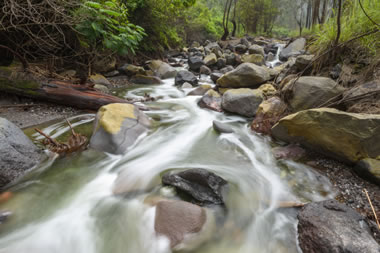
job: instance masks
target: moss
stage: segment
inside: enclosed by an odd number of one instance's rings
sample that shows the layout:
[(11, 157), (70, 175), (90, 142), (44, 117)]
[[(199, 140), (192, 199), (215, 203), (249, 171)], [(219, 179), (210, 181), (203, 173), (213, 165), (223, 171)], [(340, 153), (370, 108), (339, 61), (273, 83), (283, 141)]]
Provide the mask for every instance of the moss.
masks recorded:
[(220, 98), (221, 96), (219, 93), (213, 90), (209, 90), (206, 94), (207, 96), (216, 98)]
[(98, 112), (99, 122), (100, 126), (107, 132), (111, 134), (115, 134), (119, 132), (123, 123), (123, 121), (127, 118), (134, 119), (138, 120), (135, 114), (135, 106), (131, 104), (113, 103), (115, 104), (111, 104), (104, 106), (101, 107)]

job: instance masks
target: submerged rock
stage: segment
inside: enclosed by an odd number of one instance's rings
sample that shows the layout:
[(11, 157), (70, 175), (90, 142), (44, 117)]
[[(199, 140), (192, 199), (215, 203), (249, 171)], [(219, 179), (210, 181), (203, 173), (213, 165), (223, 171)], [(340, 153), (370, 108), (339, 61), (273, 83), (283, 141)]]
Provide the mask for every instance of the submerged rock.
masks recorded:
[(175, 85), (181, 85), (187, 82), (194, 86), (198, 84), (198, 80), (196, 76), (191, 72), (186, 70), (182, 70), (178, 72), (175, 78)]
[(127, 151), (128, 148), (133, 145), (139, 136), (147, 132), (150, 126), (150, 121), (148, 117), (136, 107), (131, 104), (114, 103), (116, 104), (109, 104), (100, 108), (96, 116), (93, 134), (90, 141), (90, 146), (95, 149), (113, 154), (122, 154)]
[(357, 252), (376, 253), (380, 252), (380, 247), (372, 236), (369, 227), (364, 218), (354, 210), (345, 205), (340, 203), (335, 200), (328, 200), (326, 201), (311, 203), (304, 206), (298, 215), (298, 238), (300, 246), (303, 252), (314, 253), (352, 253)]
[(22, 176), (27, 171), (39, 163), (46, 158), (45, 154), (38, 148), (31, 141), (16, 125), (4, 118), (0, 118), (0, 188), (2, 188), (16, 179)]
[(222, 107), (221, 102), (222, 104), (222, 99), (221, 95), (217, 92), (213, 90), (209, 89), (205, 94), (199, 101), (198, 104), (201, 108), (205, 108), (219, 112), (223, 112)]
[(224, 199), (223, 195), (225, 191), (226, 191), (229, 183), (222, 178), (215, 174), (204, 169), (189, 169), (178, 173), (170, 172), (163, 175), (162, 180), (162, 184), (174, 186), (177, 189), (188, 194), (201, 204), (211, 204), (220, 205), (224, 204)]
[(228, 90), (223, 94), (222, 103), (222, 108), (229, 112), (236, 113), (243, 116), (251, 117), (255, 115), (258, 108), (260, 104), (263, 100), (263, 95), (261, 91), (257, 89), (252, 89), (243, 88), (239, 89), (234, 89)]
[(269, 69), (256, 65), (252, 63), (243, 63), (233, 70), (225, 74), (217, 80), (217, 84), (221, 87), (240, 88), (244, 87), (253, 88), (257, 88), (262, 84), (270, 79)]
[(213, 123), (213, 129), (218, 132), (221, 133), (232, 133), (234, 132), (232, 128), (227, 124), (214, 120)]
[(380, 115), (363, 114), (349, 113), (330, 108), (320, 108), (301, 111), (290, 115), (281, 119), (272, 129), (272, 135), (278, 139), (286, 142), (299, 143), (330, 156), (349, 162), (356, 162), (365, 158), (370, 158), (377, 159), (380, 155)]

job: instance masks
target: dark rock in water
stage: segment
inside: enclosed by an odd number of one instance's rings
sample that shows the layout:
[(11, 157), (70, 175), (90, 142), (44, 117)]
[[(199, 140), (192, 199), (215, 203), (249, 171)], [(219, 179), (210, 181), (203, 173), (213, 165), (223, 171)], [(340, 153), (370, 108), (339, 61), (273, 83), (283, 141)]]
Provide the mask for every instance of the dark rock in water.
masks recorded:
[(0, 188), (2, 188), (11, 182), (23, 175), (26, 171), (30, 169), (37, 164), (46, 157), (44, 153), (32, 143), (32, 141), (15, 125), (11, 122), (4, 118), (0, 118)]
[(376, 253), (380, 253), (380, 246), (372, 237), (369, 227), (364, 218), (354, 210), (345, 205), (340, 203), (335, 200), (328, 200), (326, 201), (311, 203), (304, 206), (298, 215), (299, 222), (298, 225), (298, 236), (300, 247), (303, 252), (312, 253), (352, 253), (357, 252)]
[(184, 241), (187, 235), (196, 233), (201, 231), (206, 222), (207, 215), (205, 209), (196, 205), (183, 201), (164, 201), (166, 200), (158, 202), (156, 209), (155, 222), (154, 227), (156, 232), (169, 238), (171, 248), (172, 248)]
[(275, 55), (276, 55), (276, 54), (278, 50), (278, 45), (274, 43), (270, 44), (268, 44), (264, 46), (264, 52), (267, 54), (271, 53)]
[(11, 217), (12, 213), (8, 211), (0, 211), (0, 224), (3, 224), (9, 217), (10, 215)]
[(191, 72), (190, 71), (182, 70), (178, 72), (175, 78), (175, 85), (181, 85), (185, 83), (185, 82), (189, 83), (193, 85), (197, 85), (198, 81), (197, 77)]
[(162, 184), (174, 186), (177, 189), (188, 194), (201, 204), (213, 204), (220, 205), (224, 204), (224, 199), (223, 195), (228, 186), (228, 182), (223, 179), (215, 174), (204, 169), (191, 169), (177, 173), (170, 172), (163, 175), (162, 180)]
[(190, 70), (195, 71), (199, 71), (201, 66), (204, 65), (204, 61), (203, 63), (202, 57), (196, 56), (192, 56), (194, 57), (189, 57), (188, 62), (188, 63)]
[(217, 121), (214, 120), (213, 122), (213, 126), (214, 130), (215, 130), (220, 133), (232, 133), (234, 132), (232, 128), (228, 125), (224, 123)]
[(221, 95), (217, 92), (213, 90), (209, 89), (205, 94), (199, 101), (198, 104), (199, 107), (204, 108), (205, 108), (219, 112), (222, 112), (222, 99)]
[(218, 72), (215, 72), (211, 73), (210, 77), (213, 82), (216, 83), (216, 82), (223, 74)]
[(240, 54), (244, 54), (248, 49), (247, 46), (242, 44), (238, 44), (234, 49), (236, 50), (234, 51)]

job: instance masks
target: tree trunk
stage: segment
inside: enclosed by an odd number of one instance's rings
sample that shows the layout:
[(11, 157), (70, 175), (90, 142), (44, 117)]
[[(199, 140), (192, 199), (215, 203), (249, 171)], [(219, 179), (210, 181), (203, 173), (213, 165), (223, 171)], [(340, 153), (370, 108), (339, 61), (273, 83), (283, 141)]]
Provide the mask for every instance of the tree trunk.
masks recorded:
[(326, 22), (327, 8), (328, 1), (327, 0), (323, 0), (322, 14), (321, 17), (320, 24), (324, 24)]
[(223, 18), (223, 26), (224, 32), (221, 38), (222, 41), (225, 41), (227, 38), (229, 34), (228, 27), (228, 15), (229, 13), (228, 8), (230, 1), (233, 1), (231, 0), (226, 0), (224, 11)]
[(233, 29), (231, 35), (233, 37), (235, 37), (237, 27), (236, 22), (236, 5), (238, 0), (234, 0), (234, 8), (233, 17), (231, 21), (231, 22), (233, 25)]
[(341, 18), (342, 0), (339, 0), (338, 2), (338, 6), (337, 23), (337, 34), (334, 45), (336, 46), (338, 45), (341, 31)]
[(320, 0), (314, 0), (313, 10), (312, 19), (312, 24), (313, 26), (317, 24), (318, 24), (319, 18), (320, 4)]

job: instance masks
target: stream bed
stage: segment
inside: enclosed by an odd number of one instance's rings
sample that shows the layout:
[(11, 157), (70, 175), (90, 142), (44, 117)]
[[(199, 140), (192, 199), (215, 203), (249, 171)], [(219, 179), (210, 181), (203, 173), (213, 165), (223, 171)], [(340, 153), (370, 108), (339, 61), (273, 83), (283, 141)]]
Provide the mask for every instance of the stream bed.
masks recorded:
[[(198, 107), (199, 96), (185, 96), (191, 89), (182, 90), (174, 85), (174, 79), (166, 79), (162, 85), (146, 86), (138, 85), (117, 91), (120, 97), (142, 98), (146, 92), (152, 97), (160, 97), (157, 101), (143, 104), (149, 109), (145, 113), (154, 120), (154, 126), (149, 133), (138, 140), (125, 155), (110, 155), (90, 149), (61, 158), (53, 156), (12, 187), (13, 197), (0, 207), (13, 213), (9, 220), (0, 227), (0, 253), (158, 253), (171, 252), (167, 239), (157, 235), (154, 230), (154, 208), (147, 203), (147, 199), (174, 195), (171, 190), (161, 185), (161, 177), (164, 172), (174, 169), (201, 168), (211, 171), (228, 181), (229, 188), (224, 209), (210, 208), (209, 212), (214, 213), (213, 228), (205, 235), (207, 239), (179, 251), (181, 252), (216, 253), (240, 252), (245, 253), (291, 253), (300, 252), (297, 242), (297, 225), (296, 210), (292, 208), (279, 208), (278, 203), (287, 201), (303, 203), (333, 198), (334, 193), (328, 179), (304, 164), (285, 160), (275, 160), (270, 149), (275, 145), (270, 138), (252, 132), (249, 126), (250, 120), (236, 115), (216, 112)], [(69, 118), (77, 132), (90, 135), (95, 114), (85, 114)], [(39, 126), (44, 132), (56, 138), (62, 138), (70, 133), (68, 125), (63, 120), (52, 124)], [(232, 126), (234, 133), (220, 134), (213, 130), (212, 123), (214, 119)], [(25, 131), (36, 142), (42, 138), (30, 129)], [(121, 188), (131, 193), (121, 196), (113, 194)], [(210, 83), (207, 77), (203, 76), (200, 83)]]

